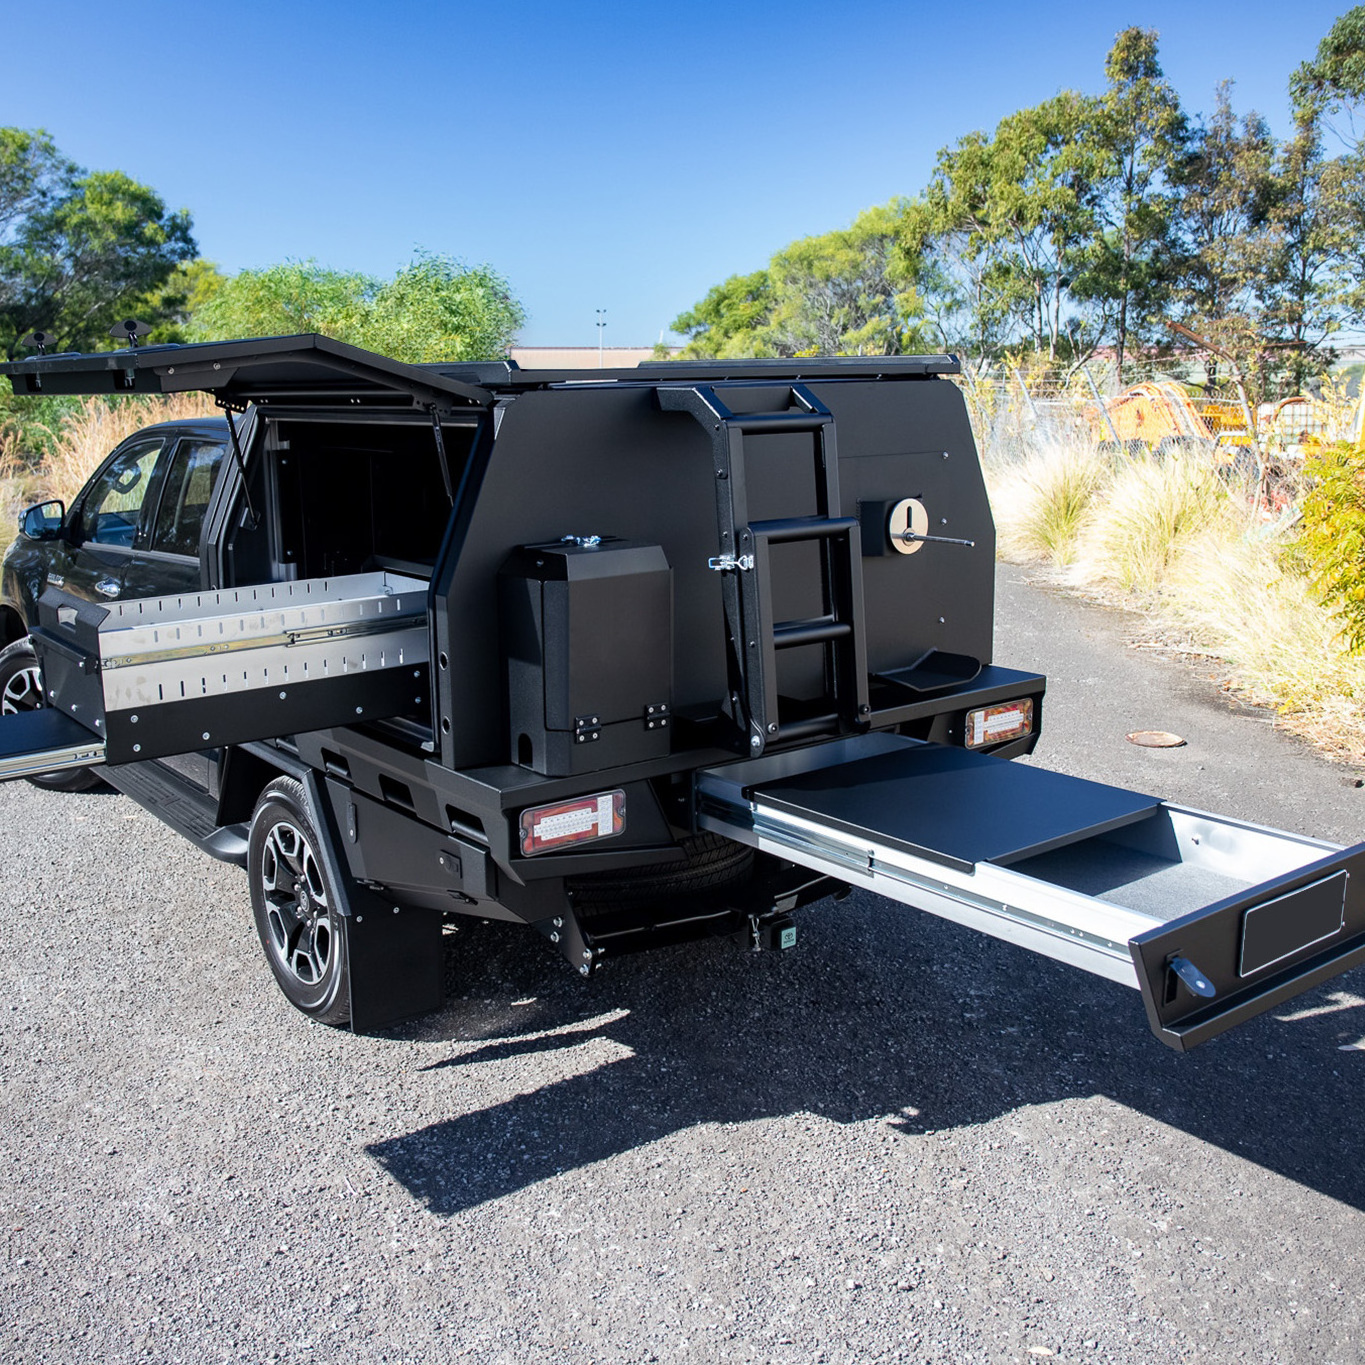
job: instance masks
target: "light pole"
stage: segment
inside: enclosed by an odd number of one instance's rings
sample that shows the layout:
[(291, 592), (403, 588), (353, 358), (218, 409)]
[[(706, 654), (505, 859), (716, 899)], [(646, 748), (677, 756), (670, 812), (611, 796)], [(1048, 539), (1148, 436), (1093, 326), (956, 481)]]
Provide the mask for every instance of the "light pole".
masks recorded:
[(598, 330), (599, 368), (603, 368), (603, 334), (605, 326), (606, 309), (596, 309), (597, 319), (596, 325)]

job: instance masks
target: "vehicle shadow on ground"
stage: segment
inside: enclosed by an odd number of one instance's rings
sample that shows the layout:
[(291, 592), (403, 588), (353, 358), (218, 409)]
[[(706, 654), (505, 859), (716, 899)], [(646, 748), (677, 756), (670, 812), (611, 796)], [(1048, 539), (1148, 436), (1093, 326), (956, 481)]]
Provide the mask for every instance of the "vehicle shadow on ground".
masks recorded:
[(1365, 1209), (1365, 1141), (1355, 1120), (1365, 1054), (1341, 1050), (1365, 1034), (1365, 1008), (1331, 1009), (1365, 986), (1358, 972), (1275, 1011), (1281, 1016), (1328, 1009), (1290, 1022), (1267, 1015), (1187, 1055), (1176, 1054), (1151, 1036), (1138, 993), (869, 896), (859, 894), (838, 907), (827, 902), (805, 914), (800, 947), (784, 954), (747, 955), (727, 941), (692, 945), (610, 963), (584, 984), (522, 935), (475, 923), (455, 937), (454, 988), (464, 998), (402, 1036), (463, 1040), (433, 1064), (468, 1083), (484, 1073), (494, 1089), (500, 1062), (539, 1055), (559, 1078), (538, 1089), (369, 1146), (371, 1156), (434, 1213), (446, 1216), (691, 1127), (809, 1112), (842, 1123), (887, 1117), (906, 1134), (979, 1124), (1021, 1107), (1099, 1094), (1353, 1206)]

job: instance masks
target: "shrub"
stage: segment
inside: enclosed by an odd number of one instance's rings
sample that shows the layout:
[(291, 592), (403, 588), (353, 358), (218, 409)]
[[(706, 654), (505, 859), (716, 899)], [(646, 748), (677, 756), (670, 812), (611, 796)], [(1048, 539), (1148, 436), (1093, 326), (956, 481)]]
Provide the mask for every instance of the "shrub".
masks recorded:
[(1317, 448), (1305, 462), (1304, 471), (1307, 486), (1301, 501), (1302, 529), (1297, 548), (1319, 598), (1335, 615), (1346, 643), (1353, 653), (1365, 652), (1365, 450), (1345, 441)]
[(1032, 458), (999, 468), (993, 480), (992, 503), (998, 526), (1001, 554), (1007, 558), (1044, 559), (1058, 565), (1066, 565), (1074, 558), (1076, 543), (1107, 473), (1107, 465), (1089, 446), (1056, 442), (1041, 445)]

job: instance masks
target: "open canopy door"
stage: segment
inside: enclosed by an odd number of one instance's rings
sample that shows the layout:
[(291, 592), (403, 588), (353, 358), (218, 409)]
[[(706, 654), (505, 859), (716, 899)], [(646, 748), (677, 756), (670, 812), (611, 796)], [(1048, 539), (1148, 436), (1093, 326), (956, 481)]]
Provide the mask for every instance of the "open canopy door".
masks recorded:
[(88, 394), (161, 394), (199, 390), (213, 393), (223, 404), (239, 409), (249, 404), (278, 405), (414, 406), (444, 410), (488, 406), (493, 400), (488, 390), (441, 367), (411, 365), (317, 334), (195, 344), (138, 347), (91, 354), (68, 353), (36, 356), (0, 365), (19, 395)]

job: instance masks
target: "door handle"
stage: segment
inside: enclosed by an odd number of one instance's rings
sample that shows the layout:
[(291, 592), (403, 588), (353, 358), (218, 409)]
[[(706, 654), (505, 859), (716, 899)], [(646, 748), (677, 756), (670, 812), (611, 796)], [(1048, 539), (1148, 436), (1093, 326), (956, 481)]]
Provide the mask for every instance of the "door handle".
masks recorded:
[(119, 594), (120, 588), (119, 581), (107, 578), (96, 582), (95, 586), (96, 590), (105, 596), (110, 598), (115, 597)]

